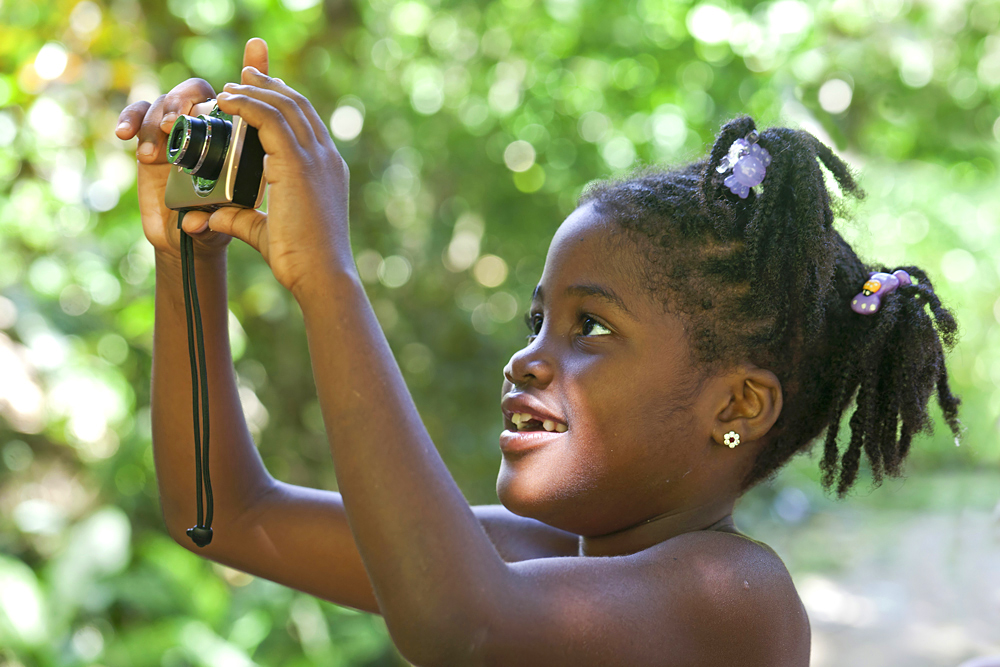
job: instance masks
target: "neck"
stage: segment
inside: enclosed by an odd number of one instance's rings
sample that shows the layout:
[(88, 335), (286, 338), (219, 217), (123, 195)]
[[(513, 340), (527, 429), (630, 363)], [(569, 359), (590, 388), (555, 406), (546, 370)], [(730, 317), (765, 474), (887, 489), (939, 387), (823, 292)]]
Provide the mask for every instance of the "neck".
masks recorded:
[(594, 537), (580, 536), (580, 556), (618, 556), (636, 553), (684, 533), (702, 530), (716, 530), (726, 532), (738, 532), (733, 521), (732, 515), (735, 499), (731, 498), (712, 504), (670, 511), (648, 518), (635, 524), (612, 533)]

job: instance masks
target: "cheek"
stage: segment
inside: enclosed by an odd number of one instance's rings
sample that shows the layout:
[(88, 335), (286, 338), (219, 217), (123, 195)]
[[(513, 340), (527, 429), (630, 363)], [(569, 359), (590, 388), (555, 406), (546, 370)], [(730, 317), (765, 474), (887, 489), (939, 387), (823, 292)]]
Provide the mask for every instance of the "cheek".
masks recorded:
[(629, 369), (619, 381), (617, 392), (602, 392), (600, 400), (591, 407), (601, 417), (608, 436), (618, 432), (620, 438), (627, 439), (631, 454), (650, 461), (661, 461), (682, 455), (694, 438), (697, 422), (695, 418), (691, 385), (681, 377), (673, 364), (664, 362), (662, 358), (629, 365)]
[(568, 398), (571, 409), (571, 429), (576, 428), (573, 439), (574, 453), (581, 464), (602, 469), (615, 467), (615, 462), (621, 460), (627, 442), (633, 439), (636, 429), (641, 428), (641, 423), (636, 422), (634, 390), (630, 382), (629, 374), (621, 372), (620, 367), (598, 363), (588, 364), (586, 369), (576, 369)]

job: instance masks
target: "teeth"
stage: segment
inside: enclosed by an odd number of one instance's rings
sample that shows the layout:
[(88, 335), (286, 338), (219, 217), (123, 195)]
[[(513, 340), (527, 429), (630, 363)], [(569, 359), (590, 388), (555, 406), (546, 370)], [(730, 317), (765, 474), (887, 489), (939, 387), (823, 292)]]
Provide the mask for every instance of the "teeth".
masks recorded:
[[(529, 422), (533, 421), (533, 417), (528, 413), (513, 413), (511, 416), (511, 421), (519, 431), (528, 429)], [(545, 431), (562, 433), (567, 431), (567, 425), (553, 421), (555, 420), (543, 420), (542, 425)]]

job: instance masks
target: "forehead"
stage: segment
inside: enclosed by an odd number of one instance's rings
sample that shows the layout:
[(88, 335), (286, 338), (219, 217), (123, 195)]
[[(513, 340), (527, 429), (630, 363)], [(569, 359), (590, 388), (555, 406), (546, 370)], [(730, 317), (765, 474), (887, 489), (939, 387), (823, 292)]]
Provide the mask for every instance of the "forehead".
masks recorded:
[(648, 297), (643, 290), (639, 290), (638, 256), (636, 247), (622, 229), (596, 212), (592, 205), (586, 203), (570, 214), (557, 230), (550, 244), (540, 284), (547, 286), (546, 292), (551, 293), (554, 286), (582, 283), (596, 283), (611, 288), (631, 304), (637, 300)]

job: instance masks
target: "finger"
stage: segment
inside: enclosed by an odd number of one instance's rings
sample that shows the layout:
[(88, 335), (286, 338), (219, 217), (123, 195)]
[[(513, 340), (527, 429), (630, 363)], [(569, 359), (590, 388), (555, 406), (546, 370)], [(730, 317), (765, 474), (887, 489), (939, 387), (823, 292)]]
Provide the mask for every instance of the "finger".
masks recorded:
[(267, 247), (267, 215), (253, 209), (234, 207), (222, 207), (214, 212), (208, 220), (208, 228), (216, 232), (227, 234), (248, 244), (263, 255)]
[(306, 97), (286, 84), (282, 79), (269, 77), (265, 74), (252, 68), (244, 68), (243, 78), (246, 83), (277, 92), (292, 100), (299, 108), (314, 133), (316, 140), (321, 143), (332, 142), (328, 129), (312, 105)]
[(185, 215), (182, 224), (182, 230), (191, 235), (195, 235), (204, 231), (208, 226), (209, 213), (202, 211), (188, 211)]
[(266, 153), (277, 156), (286, 153), (288, 144), (298, 144), (297, 136), (279, 110), (264, 101), (247, 95), (222, 92), (217, 99), (219, 109), (228, 114), (240, 116), (249, 124), (257, 129), (261, 144)]
[(268, 48), (266, 43), (263, 39), (254, 37), (248, 40), (245, 49), (243, 61), (243, 67), (251, 66), (266, 74), (268, 71)]
[(314, 131), (304, 115), (301, 108), (292, 100), (278, 92), (249, 85), (241, 85), (229, 83), (224, 86), (224, 92), (236, 95), (242, 95), (259, 100), (278, 110), (292, 129), (300, 144), (307, 147), (314, 147), (317, 141)]
[(135, 136), (147, 111), (151, 105), (149, 101), (140, 101), (127, 106), (120, 114), (115, 132), (118, 137), (123, 140), (128, 140)]
[(162, 152), (165, 159), (165, 150), (161, 150), (165, 145), (164, 139), (166, 135), (160, 128), (160, 122), (162, 118), (162, 111), (165, 95), (161, 95), (151, 104), (142, 120), (138, 135), (139, 143), (137, 149), (137, 158), (142, 162), (148, 164), (158, 163)]
[(162, 111), (163, 115), (160, 124), (163, 131), (169, 134), (178, 115), (189, 115), (193, 106), (206, 100), (215, 98), (215, 91), (209, 83), (202, 79), (192, 78), (173, 88), (165, 97)]

